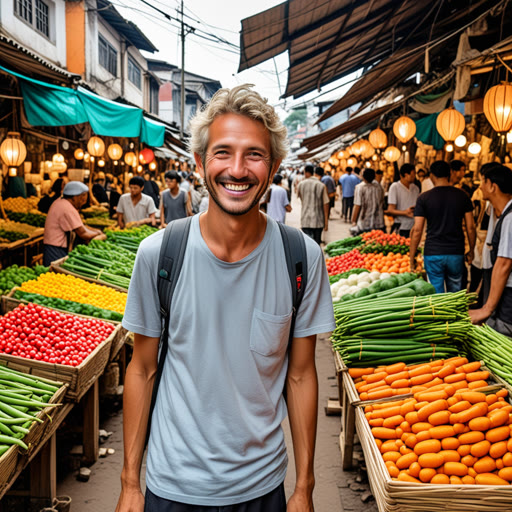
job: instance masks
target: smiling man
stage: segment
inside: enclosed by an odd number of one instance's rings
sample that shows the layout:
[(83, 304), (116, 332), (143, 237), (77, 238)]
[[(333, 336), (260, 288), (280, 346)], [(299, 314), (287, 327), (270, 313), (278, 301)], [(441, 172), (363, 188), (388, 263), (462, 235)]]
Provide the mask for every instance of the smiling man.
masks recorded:
[[(304, 512), (313, 510), (314, 464), (318, 385), (315, 364), (316, 335), (335, 328), (328, 278), (321, 250), (314, 241), (303, 235), (307, 254), (308, 279), (302, 303), (297, 314), (290, 349), (288, 343), (292, 319), (292, 295), (283, 244), (277, 222), (259, 211), (259, 204), (287, 151), (286, 131), (273, 108), (249, 86), (242, 85), (230, 90), (222, 88), (191, 122), (191, 150), (210, 195), (208, 210), (192, 219), (183, 265), (174, 293), (170, 314), (169, 345), (152, 419), (148, 450), (145, 497), (140, 490), (140, 472), (152, 390), (156, 369), (161, 322), (157, 283), (158, 262), (163, 230), (147, 238), (139, 248), (130, 287), (123, 325), (135, 333), (134, 354), (126, 374), (124, 404), (124, 465), (122, 473), (122, 491), (116, 512), (228, 511), (233, 512)], [(296, 472), (296, 487), (287, 505), (283, 486), (288, 460), (281, 423), (288, 413), (292, 433)]]

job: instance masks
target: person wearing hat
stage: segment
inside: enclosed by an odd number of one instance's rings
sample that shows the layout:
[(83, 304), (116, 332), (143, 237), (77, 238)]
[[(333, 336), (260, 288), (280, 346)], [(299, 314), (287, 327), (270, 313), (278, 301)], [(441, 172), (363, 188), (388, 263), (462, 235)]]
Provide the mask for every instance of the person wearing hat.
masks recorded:
[(43, 264), (48, 267), (52, 262), (64, 257), (68, 254), (70, 243), (70, 235), (73, 232), (84, 241), (89, 241), (95, 238), (100, 239), (106, 239), (102, 231), (84, 226), (79, 214), (79, 210), (84, 206), (87, 201), (89, 189), (84, 183), (77, 181), (71, 181), (64, 186), (62, 197), (55, 200), (49, 209), (45, 224), (43, 244)]

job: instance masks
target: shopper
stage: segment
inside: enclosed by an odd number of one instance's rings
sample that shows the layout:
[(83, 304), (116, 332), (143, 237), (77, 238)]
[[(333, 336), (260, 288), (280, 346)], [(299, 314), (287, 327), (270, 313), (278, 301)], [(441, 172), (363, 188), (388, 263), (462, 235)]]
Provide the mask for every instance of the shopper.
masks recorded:
[(286, 189), (282, 186), (283, 178), (281, 174), (276, 174), (273, 179), (273, 183), (268, 192), (270, 198), (267, 203), (267, 215), (275, 220), (284, 224), (285, 222), (286, 212), (291, 212), (292, 208), (289, 202)]
[(420, 193), (419, 188), (414, 184), (415, 178), (415, 169), (414, 165), (406, 163), (401, 166), (400, 171), (400, 180), (392, 184), (389, 189), (388, 198), (388, 205), (387, 214), (395, 218), (394, 230), (399, 232), (400, 236), (409, 237), (410, 231), (414, 224), (414, 210), (417, 199)]
[(466, 169), (465, 163), (460, 160), (452, 160), (450, 163), (450, 183), (453, 187), (459, 185), (461, 181), (464, 177)]
[(168, 188), (161, 193), (161, 207), (160, 217), (161, 227), (165, 227), (170, 221), (192, 215), (191, 200), (188, 192), (181, 188), (180, 184), (181, 180), (181, 176), (175, 171), (167, 171), (165, 174), (165, 182)]
[(65, 257), (68, 253), (72, 244), (72, 233), (87, 242), (93, 239), (107, 239), (102, 231), (84, 226), (82, 219), (80, 217), (79, 210), (87, 203), (89, 192), (89, 188), (84, 183), (76, 181), (71, 181), (65, 185), (63, 192), (63, 196), (56, 199), (49, 209), (44, 228), (43, 249), (43, 265), (48, 266), (54, 261)]
[(314, 176), (314, 169), (312, 165), (306, 165), (305, 170), (305, 179), (301, 181), (298, 187), (298, 196), (301, 201), (301, 228), (303, 232), (312, 238), (320, 245), (321, 241), (322, 230), (328, 231), (329, 198), (326, 187), (318, 178)]
[(329, 199), (329, 219), (330, 217), (330, 213), (335, 204), (336, 190), (336, 184), (334, 180), (331, 176), (330, 171), (326, 171), (321, 167), (315, 167), (315, 173), (320, 179), (322, 183), (326, 186)]
[[(286, 153), (286, 131), (274, 109), (246, 84), (230, 90), (222, 88), (190, 123), (191, 147), (198, 169), (205, 180), (211, 196), (208, 211), (193, 218), (181, 275), (173, 295), (168, 351), (151, 425), (146, 470), (146, 511), (174, 510), (185, 511), (213, 510), (283, 512), (287, 509), (283, 485), (288, 460), (281, 425), (288, 411), (297, 473), (295, 490), (288, 502), (288, 510), (312, 511), (313, 472), (318, 388), (315, 366), (315, 334), (335, 328), (327, 274), (320, 248), (305, 236), (308, 279), (304, 299), (297, 316), (291, 349), (287, 351), (292, 305), (289, 276), (277, 222), (259, 211), (259, 202)], [(144, 504), (139, 475), (142, 462), (149, 404), (156, 369), (161, 322), (157, 282), (159, 253), (164, 231), (160, 231), (141, 242), (132, 276), (123, 325), (135, 333), (133, 356), (126, 373), (124, 400), (124, 463), (121, 494), (116, 512), (143, 512)], [(287, 402), (282, 396), (286, 386)]]
[(353, 174), (353, 168), (349, 166), (346, 169), (346, 173), (340, 177), (339, 182), (342, 200), (342, 216), (346, 222), (351, 219), (353, 210), (354, 198), (354, 194), (355, 188), (360, 182), (359, 178)]
[(512, 171), (507, 167), (500, 165), (481, 170), (482, 181), (480, 186), (484, 200), (489, 200), (492, 205), (491, 218), (486, 243), (490, 250), (491, 262), (493, 266), (489, 295), (482, 309), (470, 310), (470, 316), (473, 323), (480, 323), (484, 321), (496, 330), (508, 336), (512, 336), (512, 214)]
[(53, 183), (49, 194), (44, 195), (39, 201), (37, 205), (37, 209), (41, 212), (47, 214), (54, 201), (61, 197), (64, 187), (66, 183), (66, 180), (62, 178), (57, 178)]
[(435, 161), (430, 168), (430, 174), (434, 184), (433, 189), (419, 196), (414, 213), (414, 225), (410, 243), (410, 257), (411, 271), (415, 271), (416, 263), (416, 254), (426, 221), (427, 231), (424, 252), (424, 263), (429, 281), (435, 288), (437, 293), (459, 291), (462, 287), (463, 273), (467, 272), (464, 261), (465, 243), (464, 239), (463, 226), (464, 221), (469, 243), (469, 251), (466, 256), (469, 264), (473, 261), (476, 233), (473, 214), (473, 206), (470, 200), (464, 192), (450, 185), (450, 168), (447, 162), (441, 161)]
[(129, 182), (129, 188), (130, 192), (122, 195), (119, 200), (117, 207), (117, 222), (122, 229), (128, 224), (138, 225), (149, 224), (156, 227), (156, 219), (155, 215), (157, 210), (151, 197), (143, 193), (145, 181), (141, 176), (133, 176)]
[(109, 198), (106, 189), (106, 176), (104, 172), (100, 170), (97, 174), (92, 187), (92, 193), (97, 202), (102, 205), (109, 205)]
[(382, 187), (375, 180), (375, 170), (368, 168), (363, 171), (363, 182), (356, 186), (354, 200), (354, 210), (352, 218), (352, 223), (355, 230), (351, 231), (353, 234), (357, 234), (375, 229), (384, 230), (385, 226), (383, 209), (384, 197), (384, 193)]

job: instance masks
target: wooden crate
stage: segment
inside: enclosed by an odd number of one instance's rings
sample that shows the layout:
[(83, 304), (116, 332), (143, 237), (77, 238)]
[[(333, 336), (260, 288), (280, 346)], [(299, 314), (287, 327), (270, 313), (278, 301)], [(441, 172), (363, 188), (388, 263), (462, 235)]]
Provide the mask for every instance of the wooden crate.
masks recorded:
[(68, 259), (68, 256), (63, 257), (63, 258), (56, 260), (51, 263), (50, 268), (53, 272), (67, 274), (84, 280), (90, 282), (103, 286), (107, 286), (114, 289), (118, 291), (125, 292), (129, 291), (125, 288), (124, 288), (111, 284), (100, 281), (96, 279), (91, 278), (83, 276), (65, 269), (60, 265)]
[(66, 383), (69, 387), (66, 398), (77, 403), (103, 372), (109, 360), (112, 343), (121, 336), (120, 332), (122, 327), (119, 323), (109, 337), (98, 345), (79, 366), (74, 367), (55, 363), (51, 363), (23, 358), (6, 354), (0, 354), (0, 362), (16, 370), (57, 381)]
[(362, 407), (356, 407), (356, 429), (364, 452), (369, 479), (372, 490), (381, 512), (510, 512), (512, 508), (512, 486), (508, 485), (491, 486), (479, 485), (440, 485), (394, 481), (390, 477), (382, 457), (373, 437)]
[[(44, 421), (42, 423), (34, 422), (23, 440), (28, 445), (29, 449), (25, 450), (15, 445), (11, 446), (7, 452), (0, 459), (0, 498), (12, 484), (15, 478), (22, 469), (41, 447), (50, 431), (53, 433), (53, 423), (56, 416), (62, 413), (63, 407), (46, 407), (37, 414), (37, 417)], [(48, 403), (61, 403), (66, 393), (68, 386), (64, 384), (58, 390)]]

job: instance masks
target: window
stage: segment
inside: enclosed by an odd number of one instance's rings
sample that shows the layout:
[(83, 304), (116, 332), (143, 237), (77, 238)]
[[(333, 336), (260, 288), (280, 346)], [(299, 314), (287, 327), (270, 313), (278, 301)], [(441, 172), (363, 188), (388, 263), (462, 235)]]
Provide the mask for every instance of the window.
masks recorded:
[(100, 35), (98, 36), (99, 56), (99, 64), (103, 67), (113, 75), (117, 77), (117, 52), (115, 48), (109, 43)]
[(14, 6), (15, 14), (34, 27), (38, 31), (45, 36), (49, 38), (50, 36), (50, 4), (42, 0), (14, 0)]
[(137, 63), (132, 59), (133, 58), (128, 57), (128, 78), (137, 88), (141, 89), (141, 70)]
[(159, 111), (159, 88), (157, 84), (152, 81), (151, 83), (150, 90), (150, 112), (158, 115)]
[(43, 33), (46, 37), (49, 37), (49, 9), (48, 5), (41, 0), (35, 0), (35, 8), (36, 28), (39, 32)]

